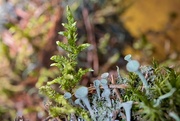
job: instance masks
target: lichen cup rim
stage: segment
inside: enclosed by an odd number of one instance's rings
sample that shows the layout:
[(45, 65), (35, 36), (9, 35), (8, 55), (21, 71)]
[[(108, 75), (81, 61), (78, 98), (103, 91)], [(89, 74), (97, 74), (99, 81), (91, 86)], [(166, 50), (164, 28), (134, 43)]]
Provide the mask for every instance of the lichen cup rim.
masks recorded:
[(64, 98), (67, 99), (71, 98), (72, 94), (71, 96), (71, 93), (67, 92), (64, 93)]
[(131, 60), (132, 55), (130, 54), (129, 54), (125, 56), (124, 59), (125, 60), (127, 61)]
[(88, 93), (88, 88), (83, 86), (79, 88), (78, 88), (75, 93), (75, 95), (77, 98), (81, 98), (87, 95)]
[(139, 62), (135, 60), (132, 60), (128, 62), (126, 66), (126, 67), (129, 72), (133, 72), (138, 71), (139, 67), (140, 67), (140, 63)]

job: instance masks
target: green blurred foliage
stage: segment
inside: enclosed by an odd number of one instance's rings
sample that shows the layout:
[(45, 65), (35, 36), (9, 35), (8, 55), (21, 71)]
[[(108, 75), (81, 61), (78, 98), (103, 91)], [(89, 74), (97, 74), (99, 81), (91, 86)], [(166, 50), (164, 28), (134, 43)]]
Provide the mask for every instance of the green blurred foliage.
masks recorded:
[[(35, 112), (35, 114), (42, 113), (44, 112), (43, 116), (39, 116), (34, 115), (31, 120), (39, 120), (46, 115), (43, 108), (44, 107), (40, 105), (42, 100), (38, 93), (38, 89), (34, 87), (38, 79), (41, 80), (36, 85), (38, 87), (42, 85), (44, 81), (46, 81), (50, 78), (56, 76), (56, 69), (47, 70), (46, 68), (42, 67), (39, 57), (45, 46), (48, 41), (48, 33), (52, 27), (53, 23), (49, 21), (55, 16), (55, 11), (57, 7), (49, 2), (40, 2), (39, 4), (33, 1), (17, 3), (21, 1), (15, 1), (18, 2), (13, 4), (13, 0), (8, 2), (2, 1), (2, 6), (11, 7), (12, 11), (16, 11), (18, 17), (11, 20), (7, 18), (7, 22), (4, 23), (4, 27), (0, 34), (0, 63), (1, 61), (0, 68), (0, 96), (1, 94), (0, 101), (0, 120), (6, 121), (7, 120), (14, 120), (17, 115), (21, 115), (23, 114), (30, 118), (29, 116)], [(26, 100), (31, 97), (32, 104), (39, 100), (37, 107), (31, 106)], [(36, 100), (32, 99), (36, 97)], [(7, 10), (3, 12), (8, 12)], [(12, 4), (15, 6), (11, 6)]]

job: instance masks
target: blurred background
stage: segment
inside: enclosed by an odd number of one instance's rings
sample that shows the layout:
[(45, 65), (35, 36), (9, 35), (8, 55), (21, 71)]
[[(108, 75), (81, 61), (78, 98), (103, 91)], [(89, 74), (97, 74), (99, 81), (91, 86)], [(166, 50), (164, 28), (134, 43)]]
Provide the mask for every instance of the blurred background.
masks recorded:
[(38, 93), (38, 88), (48, 81), (58, 76), (59, 73), (57, 69), (58, 68), (50, 67), (51, 62), (50, 57), (55, 54), (62, 54), (65, 52), (56, 46), (55, 41), (65, 41), (65, 39), (57, 33), (64, 30), (61, 24), (62, 22), (66, 22), (66, 13), (65, 11), (66, 5), (69, 5), (77, 22), (78, 32), (78, 40), (77, 44), (90, 43), (91, 45), (88, 49), (80, 54), (78, 58), (79, 65), (77, 66), (84, 68), (91, 68), (95, 71), (93, 73), (89, 73), (82, 78), (81, 84), (87, 86), (102, 73), (105, 72), (115, 73), (117, 65), (123, 72), (126, 63), (123, 59), (124, 56), (128, 54), (132, 54), (133, 58), (141, 62), (142, 65), (150, 65), (153, 59), (157, 60), (160, 64), (172, 67), (179, 71), (180, 63), (180, 1), (178, 0), (94, 0), (0, 0), (0, 121), (12, 121), (18, 116), (23, 115), (27, 120), (36, 121), (40, 121), (46, 118), (48, 115), (45, 103), (44, 103), (47, 99)]

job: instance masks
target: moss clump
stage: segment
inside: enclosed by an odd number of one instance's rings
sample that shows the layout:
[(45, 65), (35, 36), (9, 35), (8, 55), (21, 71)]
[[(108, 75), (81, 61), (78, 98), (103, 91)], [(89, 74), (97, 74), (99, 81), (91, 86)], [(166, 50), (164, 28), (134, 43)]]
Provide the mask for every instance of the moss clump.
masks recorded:
[(77, 39), (77, 35), (76, 30), (77, 30), (76, 26), (76, 22), (75, 22), (69, 7), (67, 7), (67, 23), (65, 23), (61, 24), (65, 27), (66, 31), (59, 32), (59, 34), (64, 36), (67, 40), (66, 44), (59, 41), (56, 42), (59, 47), (66, 51), (66, 55), (62, 56), (63, 55), (55, 55), (51, 57), (51, 61), (52, 60), (56, 62), (50, 65), (52, 66), (56, 66), (59, 70), (60, 72), (60, 76), (51, 81), (50, 81), (44, 86), (40, 87), (40, 92), (41, 92), (49, 97), (49, 99), (53, 102), (51, 106), (50, 104), (49, 110), (49, 114), (54, 117), (66, 115), (70, 116), (71, 115), (75, 113), (76, 114), (87, 119), (88, 119), (88, 117), (86, 111), (73, 106), (69, 103), (67, 101), (64, 97), (62, 93), (57, 93), (59, 92), (52, 88), (53, 85), (59, 85), (60, 90), (63, 90), (63, 92), (68, 92), (72, 93), (72, 92), (76, 87), (81, 79), (83, 75), (90, 71), (92, 71), (92, 69), (86, 69), (78, 68), (77, 70), (77, 57), (80, 52), (88, 47), (89, 47), (90, 44), (85, 44), (77, 45), (76, 43)]

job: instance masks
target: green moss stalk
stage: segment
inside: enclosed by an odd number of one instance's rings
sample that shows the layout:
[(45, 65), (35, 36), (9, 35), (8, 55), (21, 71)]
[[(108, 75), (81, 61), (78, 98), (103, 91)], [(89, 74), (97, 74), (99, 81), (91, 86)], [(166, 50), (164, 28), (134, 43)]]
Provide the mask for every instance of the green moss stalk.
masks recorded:
[(82, 44), (78, 46), (77, 46), (76, 42), (77, 40), (77, 36), (76, 32), (77, 30), (76, 26), (76, 22), (75, 22), (69, 7), (67, 7), (67, 18), (68, 22), (66, 23), (61, 24), (65, 27), (66, 31), (60, 32), (58, 33), (61, 35), (65, 36), (67, 40), (67, 44), (64, 43), (59, 41), (56, 42), (59, 47), (66, 51), (66, 56), (59, 55), (55, 55), (51, 57), (51, 61), (52, 60), (56, 62), (50, 65), (58, 67), (61, 73), (61, 76), (57, 78), (52, 81), (48, 82), (48, 85), (57, 84), (59, 84), (63, 90), (70, 92), (72, 92), (72, 90), (79, 82), (84, 74), (90, 71), (91, 71), (91, 69), (87, 69), (83, 70), (84, 69), (80, 68), (77, 70), (76, 71), (77, 65), (77, 57), (80, 52), (90, 46), (90, 44)]
[(56, 44), (64, 50), (66, 51), (66, 55), (62, 56), (63, 55), (55, 55), (50, 58), (56, 63), (51, 64), (51, 66), (55, 66), (59, 69), (60, 73), (60, 76), (51, 81), (49, 81), (46, 85), (41, 87), (40, 90), (43, 94), (47, 95), (49, 98), (53, 103), (54, 104), (49, 107), (49, 114), (53, 117), (61, 116), (64, 115), (69, 116), (73, 113), (80, 116), (87, 120), (88, 120), (88, 116), (86, 112), (82, 109), (72, 106), (74, 105), (69, 104), (67, 100), (64, 98), (63, 94), (59, 93), (54, 88), (53, 90), (52, 85), (58, 85), (60, 89), (64, 91), (65, 92), (67, 92), (74, 93), (72, 92), (79, 83), (83, 75), (90, 71), (92, 71), (92, 69), (86, 69), (78, 68), (77, 65), (77, 58), (79, 53), (91, 45), (89, 44), (85, 44), (77, 45), (76, 43), (77, 39), (77, 35), (76, 33), (77, 29), (76, 26), (76, 22), (75, 22), (69, 7), (67, 7), (67, 23), (63, 23), (62, 25), (64, 26), (66, 30), (58, 33), (63, 36), (67, 38), (67, 43), (62, 43), (64, 42), (57, 41)]

